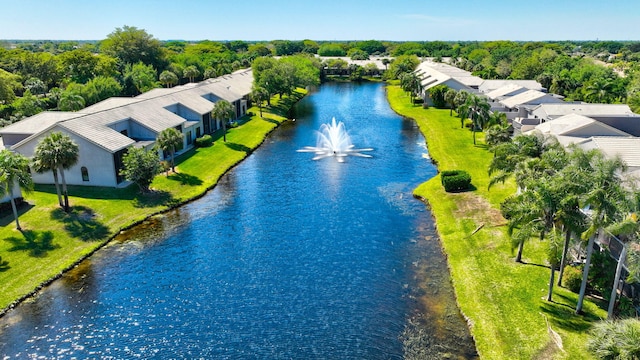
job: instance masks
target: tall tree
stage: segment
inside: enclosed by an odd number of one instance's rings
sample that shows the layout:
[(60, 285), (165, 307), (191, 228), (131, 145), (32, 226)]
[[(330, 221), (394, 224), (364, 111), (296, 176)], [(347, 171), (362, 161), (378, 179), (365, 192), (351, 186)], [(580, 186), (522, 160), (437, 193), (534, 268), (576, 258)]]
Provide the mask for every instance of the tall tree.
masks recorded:
[(85, 99), (79, 94), (73, 91), (64, 91), (61, 96), (58, 102), (58, 109), (62, 111), (77, 111), (83, 109), (85, 106)]
[(221, 120), (222, 124), (223, 132), (223, 141), (226, 142), (226, 122), (234, 117), (235, 117), (235, 112), (232, 104), (225, 100), (220, 100), (215, 103), (214, 108), (212, 112), (212, 116), (214, 119)]
[(461, 112), (471, 119), (472, 121), (473, 143), (476, 144), (476, 132), (481, 131), (487, 122), (490, 116), (490, 105), (485, 97), (480, 96), (473, 94), (469, 94), (464, 104), (460, 105)]
[(453, 109), (455, 105), (455, 100), (457, 93), (456, 89), (449, 88), (445, 94), (444, 93), (444, 98), (445, 102), (449, 105), (450, 111), (450, 116), (452, 116)]
[(150, 65), (146, 65), (141, 62), (134, 64), (126, 64), (124, 73), (125, 81), (126, 82), (133, 85), (137, 91), (138, 94), (145, 92), (157, 87), (159, 85), (156, 80), (156, 70)]
[(59, 194), (59, 186), (57, 177), (59, 173), (62, 184), (62, 194), (64, 198), (64, 206), (61, 202), (60, 204), (68, 213), (69, 207), (68, 193), (64, 170), (72, 167), (78, 162), (79, 152), (79, 147), (69, 136), (60, 132), (52, 132), (43, 138), (38, 144), (35, 149), (34, 162), (36, 165), (36, 171), (51, 170), (53, 173), (56, 190)]
[(160, 132), (156, 140), (159, 148), (170, 153), (171, 161), (171, 170), (175, 173), (175, 167), (174, 158), (176, 150), (183, 145), (183, 134), (174, 128), (168, 128)]
[(121, 28), (117, 28), (111, 33), (100, 44), (101, 51), (108, 55), (115, 57), (121, 60), (122, 64), (134, 64), (141, 62), (157, 69), (165, 68), (165, 61), (160, 41), (154, 38), (143, 29), (125, 25)]
[(123, 157), (123, 163), (124, 167), (121, 171), (121, 174), (129, 181), (131, 181), (138, 185), (142, 192), (148, 192), (150, 189), (150, 185), (156, 175), (160, 172), (161, 166), (157, 153), (154, 151), (148, 151), (142, 148), (130, 147), (127, 152)]
[(176, 74), (168, 70), (166, 70), (161, 73), (158, 80), (168, 88), (178, 83), (178, 78)]
[(464, 128), (464, 123), (468, 116), (468, 114), (464, 113), (467, 109), (461, 106), (466, 102), (468, 97), (470, 93), (465, 90), (461, 90), (457, 92), (455, 99), (455, 104), (456, 110), (461, 121), (461, 128)]
[(183, 71), (183, 76), (189, 79), (189, 82), (194, 82), (195, 77), (199, 76), (201, 74), (200, 73), (197, 67), (193, 65), (191, 65), (186, 67)]
[(254, 84), (250, 95), (252, 100), (257, 104), (259, 108), (260, 116), (261, 118), (263, 115), (262, 111), (262, 107), (263, 101), (264, 101), (268, 99), (269, 95), (268, 91), (262, 87), (258, 86)]
[(3, 193), (9, 196), (16, 224), (16, 229), (21, 230), (17, 208), (15, 202), (14, 186), (18, 185), (23, 191), (30, 191), (33, 187), (33, 181), (29, 169), (29, 160), (21, 154), (15, 153), (9, 150), (5, 149), (0, 151), (0, 187)]
[(626, 169), (625, 163), (619, 158), (606, 158), (604, 154), (596, 149), (587, 152), (579, 153), (574, 160), (589, 176), (582, 177), (586, 180), (583, 184), (584, 192), (581, 198), (581, 206), (589, 209), (590, 213), (588, 218), (589, 226), (582, 234), (582, 239), (588, 239), (587, 249), (588, 251), (583, 270), (583, 278), (575, 313), (581, 313), (586, 289), (586, 285), (591, 259), (591, 251), (596, 233), (602, 229), (618, 221), (622, 220), (629, 198), (621, 176)]

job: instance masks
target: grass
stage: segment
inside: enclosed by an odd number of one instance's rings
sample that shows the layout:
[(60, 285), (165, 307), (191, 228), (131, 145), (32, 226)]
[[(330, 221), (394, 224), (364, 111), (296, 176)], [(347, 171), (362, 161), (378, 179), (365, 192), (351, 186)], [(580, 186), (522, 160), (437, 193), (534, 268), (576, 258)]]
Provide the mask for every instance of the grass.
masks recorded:
[[(523, 256), (524, 264), (515, 263), (504, 220), (499, 211), (499, 205), (506, 197), (515, 192), (515, 184), (510, 182), (487, 189), (489, 180), (487, 169), (492, 157), (484, 144), (483, 134), (477, 133), (477, 145), (473, 144), (472, 132), (467, 128), (461, 128), (460, 119), (450, 115), (449, 110), (427, 109), (411, 104), (408, 96), (397, 86), (388, 86), (388, 97), (393, 109), (400, 114), (414, 119), (425, 136), (431, 158), (436, 162), (440, 171), (460, 169), (470, 173), (474, 190), (461, 193), (445, 193), (439, 175), (415, 188), (414, 194), (426, 200), (436, 220), (437, 228), (448, 262), (457, 299), (461, 310), (469, 321), (479, 354), (484, 359), (529, 359), (533, 358), (572, 359), (592, 359), (586, 348), (587, 331), (594, 322), (606, 317), (606, 311), (591, 300), (585, 302), (585, 315), (580, 316), (573, 314), (578, 296), (564, 288), (555, 287), (553, 303), (545, 301), (550, 269), (546, 266), (545, 243), (533, 240), (525, 245)], [(553, 341), (557, 333), (562, 341)]]
[[(227, 130), (227, 142), (222, 142), (222, 132), (214, 134), (214, 145), (210, 147), (193, 149), (176, 158), (177, 172), (157, 175), (151, 186), (154, 192), (141, 195), (135, 185), (122, 189), (94, 187), (70, 186), (69, 190), (72, 209), (68, 214), (59, 208), (54, 187), (46, 185), (37, 186), (35, 191), (24, 195), (27, 202), (20, 207), (20, 221), (23, 231), (16, 230), (12, 212), (0, 214), (0, 255), (7, 264), (0, 267), (0, 314), (21, 299), (33, 293), (106, 243), (122, 230), (142, 221), (151, 216), (201, 196), (214, 186), (223, 174), (246, 157), (263, 142), (267, 135), (286, 119), (285, 114), (291, 106), (307, 93), (303, 89), (289, 96), (272, 99), (270, 107), (263, 108), (263, 119), (256, 115), (241, 119), (240, 126)], [(255, 114), (260, 114), (257, 107), (248, 110)]]

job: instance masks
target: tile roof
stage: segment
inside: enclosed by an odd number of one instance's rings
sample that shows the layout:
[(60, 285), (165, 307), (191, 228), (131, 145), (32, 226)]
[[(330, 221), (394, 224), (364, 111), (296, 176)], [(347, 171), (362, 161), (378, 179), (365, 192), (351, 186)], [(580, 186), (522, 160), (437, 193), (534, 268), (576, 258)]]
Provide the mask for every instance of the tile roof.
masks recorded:
[(548, 102), (559, 102), (563, 100), (555, 98), (548, 94), (535, 90), (528, 90), (524, 92), (507, 98), (500, 101), (505, 107), (510, 108), (514, 108), (518, 105), (524, 105), (529, 104), (535, 102), (544, 98), (548, 98)]
[(35, 134), (57, 123), (78, 117), (83, 116), (83, 114), (78, 112), (45, 111), (7, 126), (0, 129), (0, 134)]
[(620, 156), (621, 159), (630, 167), (640, 167), (640, 138), (634, 137), (592, 137), (591, 142), (582, 144), (581, 147), (588, 149), (593, 148), (599, 149), (606, 155), (610, 157)]
[(484, 95), (491, 99), (496, 99), (500, 97), (517, 94), (517, 93), (521, 93), (526, 91), (525, 87), (515, 84), (508, 84), (501, 87), (486, 93)]
[(635, 116), (627, 104), (606, 104), (584, 103), (576, 103), (565, 102), (561, 103), (549, 103), (541, 104), (533, 110), (542, 114), (541, 118), (550, 119), (573, 113), (587, 116), (612, 116), (616, 115)]
[(479, 87), (479, 91), (486, 93), (497, 89), (503, 86), (511, 84), (521, 86), (528, 89), (533, 90), (543, 91), (544, 89), (540, 83), (534, 80), (500, 79), (492, 79), (488, 80), (484, 80)]
[[(193, 126), (193, 121), (180, 116), (167, 109), (171, 105), (179, 104), (201, 115), (212, 111), (216, 100), (223, 99), (231, 102), (239, 100), (250, 91), (253, 80), (252, 69), (247, 69), (198, 83), (192, 83), (167, 89), (155, 89), (134, 98), (115, 97), (107, 99), (77, 112), (44, 112), (1, 129), (0, 133), (28, 134), (32, 136), (52, 126), (57, 125), (88, 140), (105, 149), (114, 152), (134, 144), (137, 142), (110, 127), (122, 121), (132, 121), (154, 133), (158, 133), (168, 128), (180, 125)], [(15, 145), (20, 146), (26, 139)]]

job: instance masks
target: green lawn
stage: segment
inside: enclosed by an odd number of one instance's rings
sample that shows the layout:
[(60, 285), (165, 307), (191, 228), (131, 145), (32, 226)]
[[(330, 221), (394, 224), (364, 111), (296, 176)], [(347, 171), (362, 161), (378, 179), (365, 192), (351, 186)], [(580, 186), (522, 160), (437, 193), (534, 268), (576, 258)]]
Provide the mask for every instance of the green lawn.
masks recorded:
[(271, 106), (264, 109), (263, 119), (259, 117), (258, 108), (248, 109), (256, 116), (243, 118), (239, 127), (228, 130), (226, 143), (222, 141), (222, 132), (214, 134), (215, 143), (212, 147), (195, 149), (177, 157), (177, 174), (159, 174), (152, 184), (153, 194), (139, 194), (135, 185), (125, 189), (71, 186), (69, 190), (72, 211), (67, 215), (58, 207), (54, 186), (37, 186), (35, 191), (25, 195), (26, 204), (22, 205), (20, 220), (24, 232), (16, 231), (11, 212), (3, 213), (0, 219), (0, 255), (4, 261), (8, 261), (8, 266), (0, 268), (0, 309), (6, 309), (10, 304), (35, 290), (43, 283), (54, 278), (106, 242), (123, 229), (142, 221), (152, 215), (203, 195), (209, 189), (213, 187), (224, 173), (243, 159), (265, 139), (267, 135), (286, 119), (283, 115), (297, 101), (307, 93), (302, 89), (289, 97), (273, 98)]
[[(436, 220), (439, 235), (446, 254), (460, 310), (469, 320), (479, 353), (483, 359), (529, 359), (533, 358), (578, 359), (592, 358), (585, 348), (586, 332), (595, 321), (606, 317), (606, 312), (590, 301), (586, 302), (586, 316), (574, 316), (577, 295), (563, 288), (555, 287), (554, 302), (545, 301), (550, 271), (545, 260), (545, 243), (533, 240), (525, 245), (523, 256), (524, 264), (514, 263), (514, 256), (499, 209), (500, 202), (516, 190), (513, 181), (487, 189), (489, 180), (487, 169), (493, 154), (485, 148), (483, 134), (477, 133), (477, 145), (473, 145), (472, 132), (466, 128), (461, 128), (460, 119), (449, 115), (449, 110), (425, 109), (411, 104), (408, 96), (397, 86), (388, 86), (388, 97), (394, 110), (400, 114), (414, 119), (425, 136), (430, 155), (437, 164), (440, 171), (459, 169), (469, 171), (475, 190), (463, 193), (445, 193), (438, 176), (420, 185), (413, 193), (427, 201)], [(552, 338), (553, 331), (560, 335), (562, 350)]]

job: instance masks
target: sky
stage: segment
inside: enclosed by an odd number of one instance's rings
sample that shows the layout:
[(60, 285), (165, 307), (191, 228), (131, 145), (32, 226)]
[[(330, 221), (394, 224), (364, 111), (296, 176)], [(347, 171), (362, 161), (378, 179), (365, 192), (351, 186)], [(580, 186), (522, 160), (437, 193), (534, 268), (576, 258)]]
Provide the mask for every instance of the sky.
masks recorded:
[(0, 0), (0, 39), (45, 40), (103, 40), (116, 29), (126, 25), (145, 30), (159, 40), (328, 40), (446, 41), (501, 40), (530, 41), (561, 40), (640, 40), (640, 0), (634, 0), (359, 0), (102, 0)]

